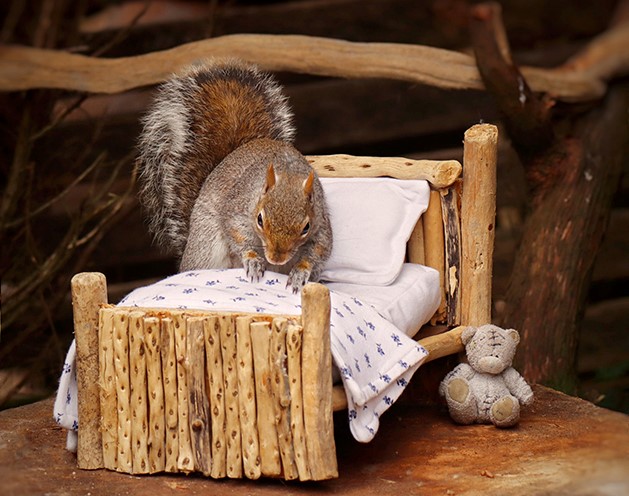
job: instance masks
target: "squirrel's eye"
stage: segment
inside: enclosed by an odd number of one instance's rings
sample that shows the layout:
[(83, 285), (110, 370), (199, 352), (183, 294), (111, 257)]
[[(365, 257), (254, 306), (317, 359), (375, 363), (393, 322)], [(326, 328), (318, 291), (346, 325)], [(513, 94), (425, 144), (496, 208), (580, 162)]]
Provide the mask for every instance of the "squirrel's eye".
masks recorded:
[(261, 211), (258, 215), (257, 219), (257, 223), (260, 228), (263, 228), (263, 216)]
[(309, 222), (303, 227), (301, 235), (304, 236), (309, 233), (310, 228), (310, 224)]

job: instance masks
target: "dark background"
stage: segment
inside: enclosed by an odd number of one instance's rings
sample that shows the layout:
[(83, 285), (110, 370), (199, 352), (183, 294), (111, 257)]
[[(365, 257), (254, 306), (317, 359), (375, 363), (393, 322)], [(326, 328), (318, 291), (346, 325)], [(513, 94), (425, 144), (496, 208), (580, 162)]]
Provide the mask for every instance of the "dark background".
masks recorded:
[[(134, 149), (141, 115), (152, 96), (152, 87), (115, 95), (84, 95), (63, 91), (38, 90), (0, 95), (0, 162), (3, 198), (16, 167), (22, 169), (21, 197), (3, 230), (1, 265), (3, 324), (0, 346), (0, 407), (10, 407), (52, 394), (65, 352), (72, 337), (69, 277), (80, 270), (97, 270), (107, 275), (112, 303), (136, 286), (172, 273), (176, 264), (152, 245), (133, 192), (125, 196), (132, 174)], [(326, 0), (267, 2), (158, 2), (147, 8), (143, 2), (39, 0), (31, 2), (10, 2), (1, 4), (2, 42), (63, 49), (106, 57), (118, 57), (160, 50), (207, 37), (236, 33), (304, 34), (352, 40), (421, 44), (470, 52), (467, 17), (470, 0), (429, 0), (422, 2), (402, 0)], [(294, 109), (298, 131), (296, 145), (305, 154), (343, 153), (424, 158), (462, 158), (462, 133), (476, 122), (502, 123), (490, 95), (479, 91), (452, 91), (388, 80), (347, 80), (278, 73)], [(609, 228), (596, 262), (579, 340), (579, 395), (606, 407), (629, 412), (629, 165), (625, 159), (624, 174), (615, 197)], [(505, 0), (501, 2), (507, 32), (516, 64), (550, 67), (560, 64), (609, 26), (620, 2), (609, 0), (597, 2), (558, 0), (553, 2)], [(521, 165), (502, 132), (498, 174), (498, 203), (494, 276), (495, 313), (499, 315), (527, 207), (527, 190)]]

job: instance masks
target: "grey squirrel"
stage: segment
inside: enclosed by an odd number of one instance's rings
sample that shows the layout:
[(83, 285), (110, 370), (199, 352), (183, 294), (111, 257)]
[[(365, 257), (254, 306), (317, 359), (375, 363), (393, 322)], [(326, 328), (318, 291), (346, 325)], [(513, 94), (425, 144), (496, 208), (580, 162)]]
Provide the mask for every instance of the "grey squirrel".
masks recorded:
[(143, 127), (138, 144), (140, 199), (149, 217), (149, 228), (158, 243), (180, 257), (179, 271), (243, 266), (249, 279), (258, 280), (268, 266), (274, 270), (289, 274), (288, 283), (296, 293), (306, 282), (319, 280), (323, 264), (331, 252), (332, 234), (323, 191), (318, 177), (307, 161), (291, 144), (294, 133), (291, 111), (278, 83), (256, 67), (236, 60), (195, 65), (159, 86), (155, 100), (143, 119)]

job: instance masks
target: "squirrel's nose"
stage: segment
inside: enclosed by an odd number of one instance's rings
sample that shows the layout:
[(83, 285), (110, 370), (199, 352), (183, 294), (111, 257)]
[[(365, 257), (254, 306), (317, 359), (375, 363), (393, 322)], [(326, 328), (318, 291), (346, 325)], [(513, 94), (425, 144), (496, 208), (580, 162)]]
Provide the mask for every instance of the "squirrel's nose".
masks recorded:
[(268, 247), (265, 251), (265, 257), (268, 262), (273, 265), (283, 265), (287, 263), (290, 259), (290, 253), (281, 251), (273, 250), (269, 250)]

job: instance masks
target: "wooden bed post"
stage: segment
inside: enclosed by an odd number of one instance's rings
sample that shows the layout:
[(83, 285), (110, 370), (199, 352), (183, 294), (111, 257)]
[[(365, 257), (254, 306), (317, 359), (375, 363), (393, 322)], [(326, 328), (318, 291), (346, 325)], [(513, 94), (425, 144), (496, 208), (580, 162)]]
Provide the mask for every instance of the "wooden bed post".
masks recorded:
[(497, 144), (498, 132), (496, 126), (488, 124), (479, 124), (468, 129), (465, 133), (464, 143), (463, 188), (461, 207), (462, 254), (461, 295), (461, 325), (481, 325), (491, 322), (492, 280), (493, 256), (495, 229)]
[(105, 276), (100, 273), (79, 273), (72, 278), (71, 287), (76, 348), (76, 368), (78, 391), (78, 413), (80, 425), (78, 434), (77, 463), (79, 468), (86, 469), (98, 469), (104, 466), (100, 425), (99, 358), (99, 344), (98, 333), (99, 311), (102, 305), (107, 304), (107, 293)]
[(320, 284), (308, 283), (302, 291), (302, 321), (303, 329), (302, 352), (302, 373), (303, 410), (307, 452), (312, 480), (322, 480), (338, 477), (338, 472), (334, 434), (332, 402), (332, 377), (330, 371), (331, 362), (330, 339), (330, 298), (328, 288)]

